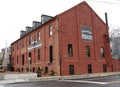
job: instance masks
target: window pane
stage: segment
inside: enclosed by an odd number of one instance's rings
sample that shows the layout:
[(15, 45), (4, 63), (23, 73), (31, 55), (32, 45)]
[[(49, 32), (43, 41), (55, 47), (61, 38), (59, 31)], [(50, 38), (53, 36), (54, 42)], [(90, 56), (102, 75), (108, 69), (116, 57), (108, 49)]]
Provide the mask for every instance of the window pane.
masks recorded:
[(92, 68), (91, 64), (88, 64), (88, 73), (92, 73)]
[(104, 48), (102, 46), (100, 50), (101, 52), (101, 56), (104, 57), (105, 57)]
[(22, 42), (22, 48), (24, 48), (24, 39)]
[(32, 62), (32, 55), (33, 54), (29, 53), (29, 57), (30, 59), (28, 61), (30, 65)]
[(40, 49), (38, 49), (38, 60), (40, 60)]
[(22, 55), (22, 65), (24, 65), (24, 55)]
[(53, 46), (50, 46), (49, 50), (50, 52), (50, 63), (54, 62), (53, 61)]
[(49, 36), (52, 36), (52, 25), (50, 25), (49, 28)]
[(18, 62), (18, 55), (17, 57), (17, 64)]
[(45, 67), (45, 73), (48, 73), (48, 67)]
[(68, 44), (68, 56), (71, 57), (73, 56), (73, 53), (72, 44)]
[(74, 75), (74, 65), (70, 65), (69, 68), (69, 73), (70, 75)]
[(40, 39), (40, 32), (37, 32), (37, 40), (39, 43)]
[(106, 64), (103, 64), (103, 72), (107, 72)]
[(29, 45), (31, 45), (31, 37), (29, 37)]
[(90, 46), (86, 46), (86, 57), (90, 57)]

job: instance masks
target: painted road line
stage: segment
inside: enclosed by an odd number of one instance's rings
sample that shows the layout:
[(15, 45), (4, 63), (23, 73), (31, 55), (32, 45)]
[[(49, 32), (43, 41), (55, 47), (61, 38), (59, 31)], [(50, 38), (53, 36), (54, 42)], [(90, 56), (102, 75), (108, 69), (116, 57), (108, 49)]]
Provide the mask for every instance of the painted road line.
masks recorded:
[(71, 82), (78, 82), (85, 83), (98, 84), (104, 84), (102, 85), (107, 84), (109, 83), (103, 82), (90, 81), (78, 80), (62, 80), (60, 81)]

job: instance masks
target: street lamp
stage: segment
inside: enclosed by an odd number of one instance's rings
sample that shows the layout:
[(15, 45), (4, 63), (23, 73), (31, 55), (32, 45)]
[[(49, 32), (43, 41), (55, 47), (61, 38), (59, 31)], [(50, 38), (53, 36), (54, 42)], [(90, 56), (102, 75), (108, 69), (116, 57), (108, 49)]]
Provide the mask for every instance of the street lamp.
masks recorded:
[(28, 67), (30, 73), (30, 63), (31, 57), (28, 57)]

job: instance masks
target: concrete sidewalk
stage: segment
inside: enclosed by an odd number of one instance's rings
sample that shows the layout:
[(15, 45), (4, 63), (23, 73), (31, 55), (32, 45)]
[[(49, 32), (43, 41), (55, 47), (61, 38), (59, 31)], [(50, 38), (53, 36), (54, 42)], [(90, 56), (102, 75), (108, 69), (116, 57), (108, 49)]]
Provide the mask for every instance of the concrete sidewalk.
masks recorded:
[(77, 75), (63, 76), (55, 76), (45, 77), (31, 78), (30, 77), (29, 81), (43, 81), (56, 80), (68, 80), (72, 79), (70, 80), (74, 79), (78, 79), (89, 78), (102, 77), (116, 75), (120, 75), (120, 72), (111, 72), (107, 73), (97, 73), (91, 74)]
[(29, 82), (40, 81), (44, 81), (57, 80), (66, 80), (70, 79), (68, 80), (72, 79), (76, 79), (89, 78), (101, 77), (115, 75), (120, 75), (120, 72), (110, 72), (108, 73), (102, 73), (90, 74), (78, 75), (64, 76), (57, 76), (43, 77), (30, 78), (16, 79), (2, 80), (0, 80), (0, 85), (5, 84), (13, 83), (24, 82)]

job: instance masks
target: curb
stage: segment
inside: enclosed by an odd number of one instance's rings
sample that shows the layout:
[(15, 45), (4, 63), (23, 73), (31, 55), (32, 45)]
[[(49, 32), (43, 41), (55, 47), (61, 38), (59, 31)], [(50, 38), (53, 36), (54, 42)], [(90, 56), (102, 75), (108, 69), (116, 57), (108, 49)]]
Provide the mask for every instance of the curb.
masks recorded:
[(103, 77), (108, 76), (116, 75), (120, 75), (120, 72), (112, 72), (108, 73), (102, 73), (90, 74), (78, 75), (64, 76), (57, 76), (45, 77), (31, 78), (30, 77), (29, 81), (44, 81), (57, 80), (69, 80), (78, 79), (91, 78)]
[(44, 77), (30, 78), (18, 79), (4, 80), (0, 80), (0, 85), (12, 83), (16, 83), (25, 82), (29, 82), (42, 81), (51, 81), (64, 80), (69, 80), (78, 79), (91, 78), (103, 77), (116, 75), (120, 75), (120, 72), (112, 72), (108, 73), (102, 73), (90, 74), (78, 75), (64, 76), (58, 76)]

